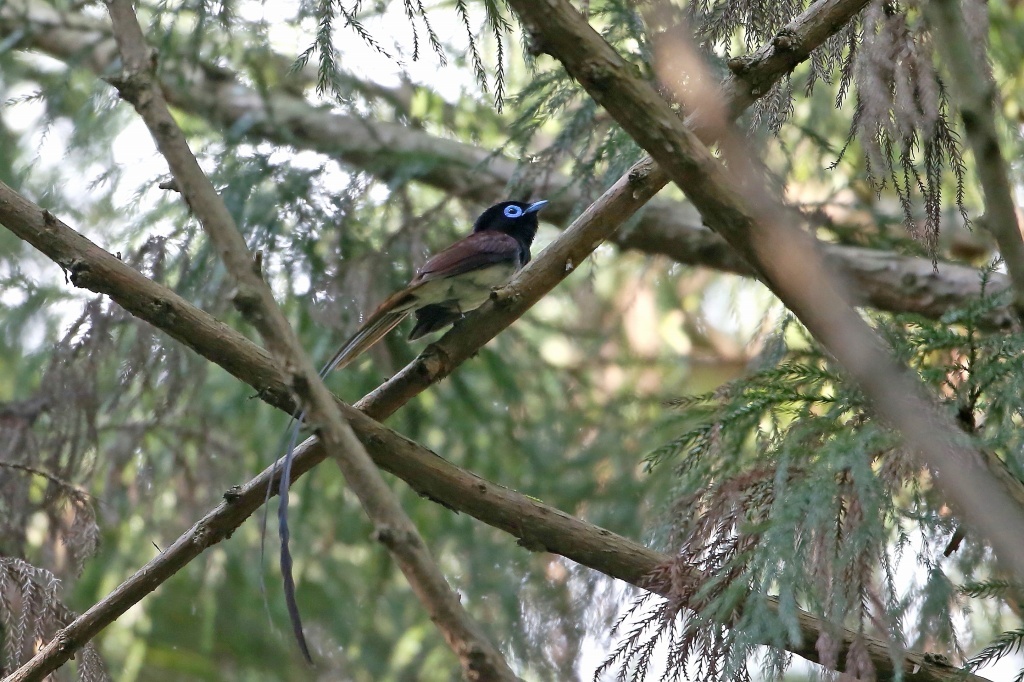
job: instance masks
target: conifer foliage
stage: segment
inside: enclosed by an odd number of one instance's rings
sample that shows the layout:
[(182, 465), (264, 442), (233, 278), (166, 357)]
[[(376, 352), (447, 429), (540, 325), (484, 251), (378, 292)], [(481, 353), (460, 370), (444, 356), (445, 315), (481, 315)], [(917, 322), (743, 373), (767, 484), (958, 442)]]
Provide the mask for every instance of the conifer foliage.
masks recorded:
[[(625, 616), (633, 628), (606, 664), (636, 666), (626, 678), (643, 679), (655, 641), (664, 639), (669, 649), (667, 675), (691, 673), (702, 679), (749, 679), (748, 665), (755, 651), (750, 632), (786, 633), (800, 630), (795, 605), (820, 613), (837, 631), (823, 632), (815, 644), (826, 665), (838, 663), (840, 629), (846, 626), (862, 637), (890, 633), (899, 647), (916, 648), (938, 643), (952, 651), (962, 650), (953, 621), (967, 607), (966, 596), (1009, 597), (1013, 583), (986, 580), (992, 567), (970, 537), (950, 564), (944, 559), (957, 526), (930, 485), (928, 473), (912, 463), (893, 430), (875, 418), (859, 392), (798, 324), (788, 320), (758, 359), (760, 368), (709, 393), (671, 400), (678, 435), (651, 453), (647, 461), (653, 475), (673, 475), (676, 499), (664, 521), (666, 547), (676, 555), (650, 579), (667, 582), (670, 597), (653, 609), (645, 596)], [(1017, 382), (1024, 368), (1024, 336), (1018, 332), (989, 335), (977, 330), (988, 311), (1005, 304), (1005, 295), (985, 295), (967, 308), (951, 311), (937, 324), (912, 317), (876, 317), (874, 322), (893, 350), (936, 389), (948, 414), (1018, 477), (1022, 467), (1019, 421), (1024, 410)], [(971, 671), (1019, 648), (1019, 632), (1009, 630), (967, 664)], [(846, 672), (873, 678), (875, 669), (856, 639), (847, 655)], [(909, 566), (926, 579), (910, 591), (897, 575)], [(672, 578), (691, 575), (696, 570), (708, 577), (699, 583)], [(775, 657), (771, 668), (785, 670), (786, 658)], [(954, 579), (968, 582), (959, 592), (953, 589)]]
[[(668, 165), (602, 94), (633, 78), (673, 125), (689, 121), (707, 152), (705, 174), (735, 182), (716, 197), (722, 214), (765, 221), (760, 184), (828, 263), (838, 283), (888, 355), (923, 387), (945, 423), (1024, 512), (1024, 260), (1013, 189), (1021, 185), (1024, 6), (1009, 0), (546, 0), (593, 32), (552, 35), (526, 2), (127, 0), (8, 0), (0, 5), (0, 408), (0, 677), (36, 680), (72, 660), (56, 679), (310, 679), (287, 629), (279, 576), (262, 554), (265, 526), (244, 520), (270, 501), (270, 470), (303, 387), (293, 361), (275, 364), (235, 305), (241, 288), (206, 231), (209, 206), (195, 202), (195, 182), (158, 152), (150, 136), (182, 134), (314, 365), (433, 253), (467, 232), (482, 208), (502, 200), (549, 200), (528, 270), (431, 346), (409, 345), (397, 334), (329, 380), (330, 389), (385, 426), (342, 412), (377, 465), (398, 477), (385, 484), (423, 540), (401, 536), (363, 512), (359, 485), (321, 467), (291, 488), (295, 593), (317, 670), (326, 679), (435, 681), (511, 670), (523, 679), (780, 680), (802, 666), (863, 679), (981, 679), (994, 663), (1022, 669), (1021, 567), (983, 529), (997, 522), (945, 496), (937, 472), (836, 358), (800, 321), (807, 309), (773, 298), (759, 253), (711, 231), (723, 216), (697, 214), (685, 195), (708, 187), (669, 186)], [(109, 16), (137, 14), (150, 63), (132, 74), (127, 34)], [(152, 78), (172, 115), (147, 129), (143, 92)], [(449, 602), (408, 571), (405, 551), (447, 581)], [(698, 56), (689, 68), (665, 68), (665, 50), (684, 45)], [(728, 140), (741, 140), (756, 172), (744, 177)], [(295, 462), (300, 476), (326, 456), (312, 445)], [(614, 48), (625, 67), (597, 55)], [(698, 114), (729, 112), (710, 126)]]

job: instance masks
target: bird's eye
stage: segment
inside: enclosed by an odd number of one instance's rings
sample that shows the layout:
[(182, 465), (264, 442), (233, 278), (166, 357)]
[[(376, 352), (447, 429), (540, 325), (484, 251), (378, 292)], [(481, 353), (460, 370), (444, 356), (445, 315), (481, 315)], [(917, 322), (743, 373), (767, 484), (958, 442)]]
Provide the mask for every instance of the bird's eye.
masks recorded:
[(515, 205), (508, 205), (504, 210), (504, 215), (509, 218), (517, 218), (523, 216), (523, 210), (519, 207)]

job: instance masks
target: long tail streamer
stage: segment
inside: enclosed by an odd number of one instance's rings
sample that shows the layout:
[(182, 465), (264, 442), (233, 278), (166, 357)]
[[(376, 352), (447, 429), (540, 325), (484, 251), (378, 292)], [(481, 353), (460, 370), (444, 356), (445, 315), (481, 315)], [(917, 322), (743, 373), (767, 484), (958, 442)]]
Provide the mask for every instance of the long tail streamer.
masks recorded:
[[(303, 410), (293, 417), (289, 425), (288, 445), (283, 460), (279, 482), (279, 496), (278, 521), (280, 544), (280, 567), (283, 579), (285, 600), (295, 638), (305, 659), (312, 665), (313, 661), (305, 637), (295, 593), (295, 584), (293, 574), (293, 561), (289, 546), (290, 532), (287, 519), (292, 465), (300, 431), (306, 415)], [(375, 344), (396, 326), (409, 314), (409, 310), (387, 310), (387, 304), (391, 301), (386, 301), (337, 352), (318, 374), (322, 380), (335, 369), (343, 368)]]

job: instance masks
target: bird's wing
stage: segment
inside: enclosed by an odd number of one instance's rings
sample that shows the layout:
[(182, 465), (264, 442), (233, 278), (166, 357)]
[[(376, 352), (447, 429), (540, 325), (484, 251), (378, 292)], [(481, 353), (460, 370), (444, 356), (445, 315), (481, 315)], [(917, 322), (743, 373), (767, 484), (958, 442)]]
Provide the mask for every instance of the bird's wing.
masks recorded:
[(484, 231), (474, 233), (458, 241), (429, 259), (417, 272), (411, 284), (415, 285), (437, 279), (455, 276), (491, 265), (504, 262), (518, 262), (522, 260), (520, 242), (513, 237), (504, 233), (493, 231)]
[(506, 262), (518, 262), (522, 260), (520, 243), (513, 236), (493, 231), (484, 231), (472, 234), (456, 242), (432, 257), (418, 270), (410, 285), (386, 299), (337, 352), (321, 371), (321, 375), (325, 376), (333, 370), (347, 365), (372, 346), (402, 321), (416, 305), (416, 290), (426, 283), (435, 280), (459, 275), (491, 265)]

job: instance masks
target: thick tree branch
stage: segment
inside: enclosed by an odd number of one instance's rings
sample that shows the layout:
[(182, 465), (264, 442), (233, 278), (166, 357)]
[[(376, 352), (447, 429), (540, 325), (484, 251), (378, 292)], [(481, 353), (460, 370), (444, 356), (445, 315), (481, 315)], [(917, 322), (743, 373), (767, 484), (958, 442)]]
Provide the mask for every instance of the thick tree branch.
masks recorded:
[(723, 145), (731, 167), (727, 170), (673, 112), (668, 103), (589, 25), (583, 16), (565, 0), (536, 3), (526, 0), (509, 0), (542, 49), (556, 57), (577, 80), (664, 169), (671, 179), (686, 193), (708, 223), (734, 247), (861, 387), (881, 418), (897, 428), (909, 449), (929, 468), (939, 488), (962, 517), (990, 540), (1006, 569), (1019, 580), (1024, 580), (1024, 487), (968, 444), (947, 417), (939, 412), (920, 381), (890, 357), (869, 327), (849, 305), (827, 268), (813, 238), (792, 227), (793, 215), (782, 216), (755, 171), (751, 171), (738, 136)]
[[(514, 161), (480, 148), (391, 123), (358, 119), (313, 106), (281, 89), (263, 95), (247, 86), (226, 69), (164, 63), (162, 83), (165, 95), (176, 107), (202, 116), (226, 129), (244, 128), (246, 136), (324, 153), (388, 180), (395, 172), (412, 173), (414, 179), (485, 205), (503, 197), (518, 168)], [(980, 288), (976, 269), (952, 263), (941, 263), (936, 271), (930, 260), (864, 248), (830, 245), (825, 248), (834, 269), (848, 277), (857, 303), (893, 312), (912, 312), (935, 318), (979, 295)], [(620, 247), (669, 257), (681, 263), (709, 267), (748, 276), (753, 274), (749, 266), (719, 235), (701, 226), (700, 217), (689, 204), (656, 198), (645, 205), (635, 228), (610, 238)], [(26, 30), (22, 43), (69, 63), (83, 63), (98, 74), (108, 69), (116, 53), (108, 26), (87, 17), (61, 13), (40, 0), (10, 0), (0, 7), (0, 28)], [(733, 75), (722, 85), (735, 110), (796, 64), (794, 58), (823, 41), (822, 31), (840, 27), (843, 19), (865, 3), (857, 0), (819, 0), (784, 30), (797, 36), (797, 51), (782, 50), (771, 44), (746, 59), (742, 77)], [(546, 220), (564, 224), (583, 198), (567, 177), (554, 173), (539, 190), (553, 201), (545, 210)], [(1008, 310), (998, 310), (988, 319), (991, 327), (1002, 327), (1012, 316)], [(1007, 277), (996, 274), (990, 284), (990, 292), (1007, 288)], [(418, 160), (411, 168), (408, 159)]]
[[(604, 240), (613, 236), (618, 228), (668, 182), (668, 176), (649, 156), (637, 163), (568, 227), (565, 232), (490, 302), (473, 315), (471, 323), (457, 326), (436, 343), (428, 347), (418, 358), (356, 405), (387, 416), (431, 384), (442, 379), (531, 307), (572, 271)], [(772, 42), (745, 59), (749, 67), (741, 78), (731, 73), (722, 84), (728, 115), (732, 120), (818, 46), (839, 29), (867, 3), (862, 0), (824, 0), (813, 5), (784, 28), (796, 50), (779, 50)], [(697, 135), (708, 143), (714, 139), (713, 128), (697, 110), (690, 118)]]
[[(155, 76), (154, 52), (148, 47), (130, 0), (109, 0), (108, 7), (125, 71), (112, 81), (126, 100), (132, 103), (148, 127), (162, 155), (167, 161), (180, 191), (215, 246), (236, 283), (235, 303), (244, 316), (257, 328), (280, 365), (285, 369), (306, 413), (375, 527), (374, 538), (387, 548), (461, 664), (466, 680), (518, 680), (505, 660), (465, 609), (433, 560), (423, 540), (339, 408), (274, 299), (229, 211), (191, 152), (183, 134), (172, 117)], [(312, 661), (300, 629), (296, 629), (305, 657)]]
[[(1016, 310), (1024, 316), (1024, 245), (1012, 192), (1008, 165), (1000, 147), (995, 118), (996, 89), (994, 81), (978, 59), (976, 45), (967, 34), (967, 23), (959, 0), (937, 0), (923, 5), (926, 15), (937, 35), (936, 46), (950, 75), (952, 98), (963, 120), (967, 139), (973, 151), (975, 167), (985, 198), (985, 218), (983, 222), (995, 238), (1011, 279)], [(978, 11), (987, 11), (987, 5), (982, 5)]]
[[(368, 415), (339, 402), (339, 407), (378, 466), (405, 480), (417, 493), (516, 536), (527, 549), (556, 553), (612, 577), (643, 587), (646, 575), (670, 558), (525, 496), (475, 476), (374, 421), (372, 411)], [(75, 286), (106, 295), (137, 317), (162, 330), (255, 388), (263, 400), (291, 415), (297, 409), (283, 375), (268, 353), (234, 330), (138, 272), (0, 182), (0, 223), (59, 264)], [(224, 495), (226, 500), (111, 593), (65, 628), (8, 682), (39, 679), (69, 659), (77, 649), (210, 546), (226, 538), (262, 505), (269, 485), (274, 491), (281, 466), (275, 464), (244, 485), (233, 488)], [(934, 663), (921, 654), (904, 653), (898, 662), (905, 679), (912, 682), (960, 679), (958, 670)], [(833, 627), (806, 613), (799, 613), (801, 640), (786, 647), (793, 653), (813, 661), (819, 660), (814, 644), (822, 631), (834, 634)], [(297, 449), (293, 472), (294, 481), (327, 457), (327, 451), (313, 439)], [(889, 644), (871, 638), (868, 642), (872, 662), (881, 677), (895, 674)], [(856, 633), (844, 632), (841, 663)], [(970, 675), (967, 679), (979, 682), (982, 678)]]
[[(879, 651), (882, 658), (887, 660), (888, 656), (888, 655), (884, 649), (885, 648), (881, 649), (877, 652), (875, 653), (879, 653)], [(803, 654), (801, 655), (809, 655), (813, 658), (815, 654), (814, 655), (813, 646), (809, 651), (809, 653)], [(925, 669), (924, 674), (928, 675), (932, 673), (926, 670)], [(259, 491), (263, 489), (261, 487), (258, 487), (255, 489)], [(813, 636), (811, 640), (808, 641), (813, 641), (813, 639), (816, 639), (816, 634), (815, 636)], [(430, 494), (429, 491), (422, 491), (425, 492), (426, 494)], [(879, 667), (881, 668), (879, 669), (884, 669), (884, 665)], [(322, 455), (320, 455), (321, 460), (322, 459)], [(177, 542), (175, 546), (179, 545), (178, 544)], [(797, 651), (797, 653), (800, 653), (800, 651)], [(622, 180), (626, 180), (625, 178)], [(813, 635), (814, 635), (813, 631), (812, 634)], [(507, 320), (506, 325), (508, 322)], [(621, 180), (620, 183), (621, 185)], [(812, 621), (813, 623), (813, 618)]]

